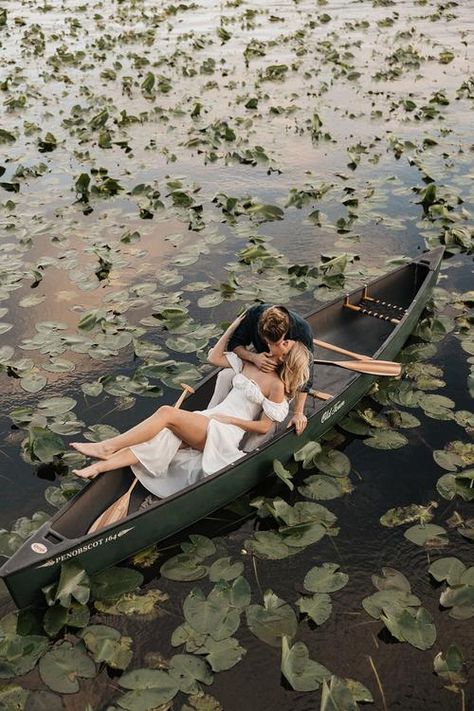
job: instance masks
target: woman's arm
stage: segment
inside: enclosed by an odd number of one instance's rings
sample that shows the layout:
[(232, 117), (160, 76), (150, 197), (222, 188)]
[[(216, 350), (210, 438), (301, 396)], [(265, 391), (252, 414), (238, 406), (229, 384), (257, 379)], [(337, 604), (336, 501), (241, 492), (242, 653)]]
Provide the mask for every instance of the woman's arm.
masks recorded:
[(213, 348), (211, 348), (208, 354), (208, 362), (214, 365), (222, 367), (229, 367), (230, 364), (225, 355), (226, 348), (231, 335), (240, 323), (244, 317), (244, 314), (234, 320), (219, 339)]
[(226, 415), (215, 414), (210, 416), (209, 417), (223, 423), (237, 426), (247, 432), (251, 432), (259, 434), (266, 434), (270, 429), (273, 423), (274, 422), (263, 413), (260, 420), (248, 420)]

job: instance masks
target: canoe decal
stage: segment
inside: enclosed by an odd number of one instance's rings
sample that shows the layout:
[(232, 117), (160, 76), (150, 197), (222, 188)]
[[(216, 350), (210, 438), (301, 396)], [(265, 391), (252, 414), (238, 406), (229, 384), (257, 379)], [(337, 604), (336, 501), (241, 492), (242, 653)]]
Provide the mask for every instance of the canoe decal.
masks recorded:
[(338, 412), (341, 407), (345, 404), (345, 400), (341, 400), (333, 404), (322, 414), (321, 419), (321, 423), (325, 422), (331, 417)]
[(96, 540), (92, 541), (72, 550), (59, 555), (35, 567), (42, 568), (53, 566), (80, 555), (108, 543), (112, 542), (125, 535), (134, 529), (134, 526), (130, 527)]
[(42, 543), (38, 542), (31, 543), (31, 547), (32, 551), (38, 554), (43, 554), (47, 553), (47, 546)]

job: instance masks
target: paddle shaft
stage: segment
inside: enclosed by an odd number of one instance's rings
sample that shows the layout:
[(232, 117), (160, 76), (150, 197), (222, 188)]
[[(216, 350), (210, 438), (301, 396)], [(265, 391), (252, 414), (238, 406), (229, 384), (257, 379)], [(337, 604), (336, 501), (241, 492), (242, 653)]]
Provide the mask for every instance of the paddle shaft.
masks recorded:
[(327, 342), (317, 339), (313, 339), (313, 343), (318, 346), (325, 349), (344, 355), (348, 356), (356, 360), (372, 360), (371, 356), (364, 355), (349, 351), (345, 349)]
[(339, 367), (357, 372), (375, 375), (394, 377), (401, 375), (401, 364), (385, 361), (372, 360), (364, 361), (332, 361), (315, 359), (313, 363), (321, 365), (327, 365)]

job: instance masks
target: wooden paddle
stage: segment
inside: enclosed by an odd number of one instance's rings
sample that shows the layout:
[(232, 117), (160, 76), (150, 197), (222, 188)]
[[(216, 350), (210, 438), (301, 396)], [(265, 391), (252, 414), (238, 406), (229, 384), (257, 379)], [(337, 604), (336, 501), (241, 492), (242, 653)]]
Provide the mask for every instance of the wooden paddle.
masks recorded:
[(340, 347), (334, 345), (328, 342), (322, 341), (317, 339), (313, 339), (313, 343), (318, 346), (325, 349), (344, 355), (356, 360), (373, 360), (370, 356), (364, 355), (349, 351)]
[(399, 363), (377, 360), (371, 360), (363, 361), (359, 360), (353, 361), (331, 361), (314, 359), (315, 364), (335, 366), (350, 370), (357, 372), (380, 376), (399, 377), (401, 373), (401, 366)]
[[(88, 530), (88, 534), (91, 534), (122, 519), (127, 515), (129, 507), (131, 495), (135, 486), (139, 480), (135, 478), (129, 489), (106, 509), (94, 522)], [(180, 383), (183, 391), (173, 407), (179, 408), (187, 395), (195, 392), (192, 387), (184, 383)]]

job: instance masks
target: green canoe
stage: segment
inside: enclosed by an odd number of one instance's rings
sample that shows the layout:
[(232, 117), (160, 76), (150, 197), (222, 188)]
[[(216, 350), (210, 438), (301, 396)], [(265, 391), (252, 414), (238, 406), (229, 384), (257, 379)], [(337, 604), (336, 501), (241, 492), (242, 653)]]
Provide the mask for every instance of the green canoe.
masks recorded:
[[(316, 389), (332, 394), (328, 401), (309, 397), (307, 407), (308, 425), (303, 434), (297, 438), (293, 430), (282, 428), (271, 438), (226, 468), (175, 494), (144, 509), (138, 508), (148, 493), (139, 485), (134, 489), (128, 517), (93, 534), (86, 532), (103, 510), (129, 489), (134, 476), (129, 468), (106, 473), (92, 481), (46, 523), (1, 567), (0, 572), (17, 606), (23, 608), (41, 599), (41, 588), (54, 581), (63, 561), (75, 560), (90, 573), (112, 566), (148, 546), (174, 534), (230, 502), (257, 485), (271, 471), (274, 458), (286, 463), (307, 441), (318, 439), (352, 408), (367, 392), (376, 377), (328, 365), (316, 366)], [(390, 360), (396, 356), (415, 326), (436, 282), (443, 254), (440, 247), (348, 294), (348, 302), (342, 297), (320, 307), (306, 317), (317, 338), (351, 351), (365, 354), (381, 360)], [(190, 410), (205, 409), (213, 391), (217, 370), (204, 379), (182, 406)], [(328, 352), (317, 349), (316, 357), (328, 359)], [(348, 303), (361, 309), (346, 308)]]

